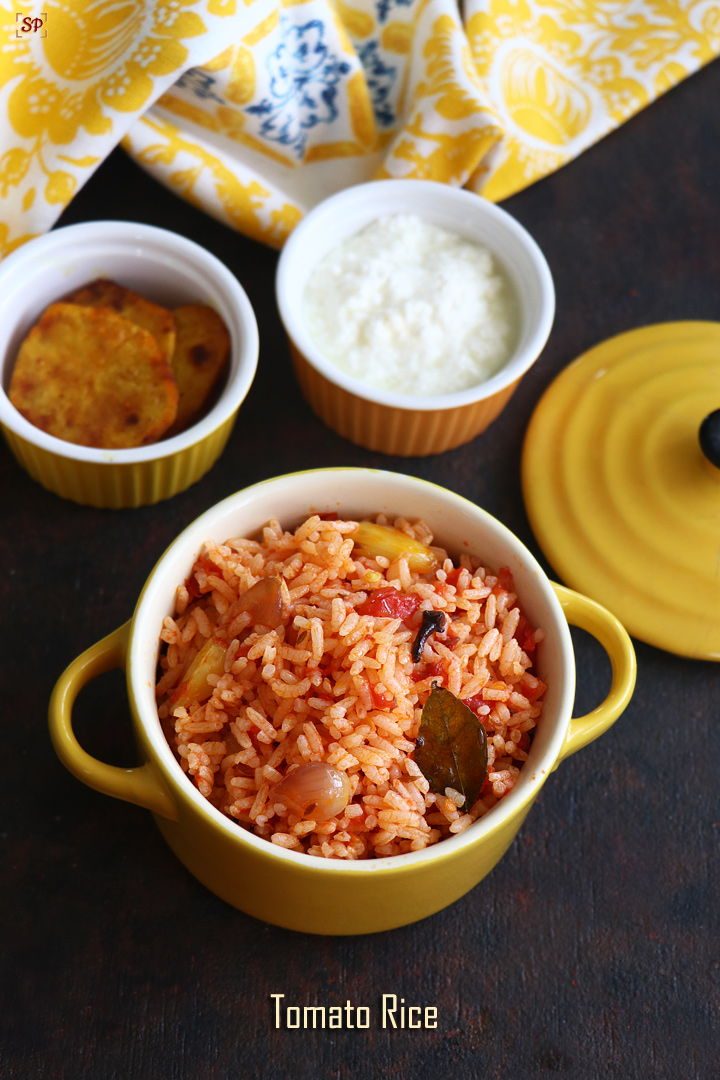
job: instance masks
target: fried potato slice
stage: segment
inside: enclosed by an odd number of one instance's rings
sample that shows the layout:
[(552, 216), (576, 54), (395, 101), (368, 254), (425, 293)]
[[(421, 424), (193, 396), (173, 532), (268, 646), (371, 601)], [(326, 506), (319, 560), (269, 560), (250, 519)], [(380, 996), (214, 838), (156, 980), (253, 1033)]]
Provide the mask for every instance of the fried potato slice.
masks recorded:
[(149, 301), (132, 291), (108, 279), (98, 279), (76, 290), (63, 298), (63, 302), (95, 307), (108, 307), (137, 325), (148, 331), (156, 338), (165, 359), (170, 362), (175, 347), (176, 337), (175, 321), (171, 311)]
[(203, 408), (210, 401), (212, 392), (228, 366), (231, 342), (230, 335), (221, 317), (211, 307), (191, 304), (174, 309), (177, 336), (175, 350), (171, 362), (177, 381), (179, 395), (178, 416), (167, 436), (176, 434), (197, 420)]
[(160, 438), (176, 418), (178, 393), (174, 375), (153, 335), (106, 307), (96, 308), (61, 302), (50, 306), (22, 343), (12, 375), (9, 393), (10, 401), (32, 424), (58, 438), (80, 445), (113, 449), (143, 446)]

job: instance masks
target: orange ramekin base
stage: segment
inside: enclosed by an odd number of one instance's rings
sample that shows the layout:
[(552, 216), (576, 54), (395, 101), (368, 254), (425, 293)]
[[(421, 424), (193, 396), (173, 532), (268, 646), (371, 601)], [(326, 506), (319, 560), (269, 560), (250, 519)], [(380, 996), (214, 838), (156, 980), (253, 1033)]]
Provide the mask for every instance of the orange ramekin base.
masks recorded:
[(463, 445), (485, 430), (501, 411), (519, 383), (519, 379), (491, 396), (475, 402), (449, 409), (423, 410), (403, 409), (378, 403), (358, 396), (331, 382), (314, 368), (291, 341), (290, 348), (294, 369), (304, 396), (317, 415), (333, 430), (351, 441), (368, 449), (398, 456), (424, 456), (441, 453)]

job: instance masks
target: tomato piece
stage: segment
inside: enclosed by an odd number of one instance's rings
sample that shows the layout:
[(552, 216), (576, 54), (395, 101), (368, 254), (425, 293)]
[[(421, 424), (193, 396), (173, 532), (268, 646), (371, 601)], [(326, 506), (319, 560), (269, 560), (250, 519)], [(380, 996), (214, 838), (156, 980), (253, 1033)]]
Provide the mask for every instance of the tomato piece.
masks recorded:
[(413, 672), (412, 677), (415, 682), (423, 681), (428, 678), (440, 679), (444, 678), (445, 670), (442, 662), (437, 661), (432, 663), (421, 665), (423, 666)]
[(455, 568), (448, 573), (446, 579), (446, 583), (456, 587), (463, 567), (459, 567)]
[(509, 567), (500, 567), (497, 574), (498, 582), (501, 588), (508, 592), (514, 591), (514, 585), (513, 574)]
[(468, 698), (462, 699), (463, 703), (474, 712), (477, 714), (478, 708), (486, 703), (482, 693), (479, 693)]
[(406, 595), (401, 593), (393, 587), (386, 587), (373, 592), (363, 604), (356, 608), (358, 614), (378, 617), (408, 619), (418, 608), (422, 602), (420, 597), (413, 595)]
[(520, 691), (528, 700), (531, 704), (540, 698), (547, 688), (547, 684), (536, 678), (536, 685), (532, 686), (527, 678), (523, 676), (518, 685)]
[(377, 709), (382, 710), (388, 709), (395, 703), (395, 699), (394, 695), (388, 692), (384, 693), (375, 685), (371, 685), (370, 690), (371, 697), (374, 704)]
[(534, 635), (535, 631), (531, 624), (525, 615), (521, 613), (514, 636), (521, 648), (528, 654), (534, 652), (536, 645)]
[(190, 598), (191, 599), (196, 599), (201, 595), (199, 586), (193, 573), (187, 579), (186, 577), (184, 584)]
[(333, 511), (329, 511), (327, 512), (322, 512), (317, 515), (321, 520), (330, 521), (335, 521), (338, 517), (338, 513)]

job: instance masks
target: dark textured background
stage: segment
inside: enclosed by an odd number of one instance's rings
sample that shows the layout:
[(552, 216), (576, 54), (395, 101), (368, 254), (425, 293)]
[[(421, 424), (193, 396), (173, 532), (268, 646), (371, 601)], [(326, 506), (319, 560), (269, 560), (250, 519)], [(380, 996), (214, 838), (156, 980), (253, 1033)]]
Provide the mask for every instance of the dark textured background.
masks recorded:
[[(276, 254), (236, 235), (164, 191), (118, 151), (103, 165), (65, 213), (63, 223), (110, 217), (151, 222), (202, 242), (236, 273), (256, 309), (262, 339), (259, 372), (222, 459), (200, 483), (168, 503), (128, 512), (101, 511), (66, 503), (32, 482), (1, 445), (0, 605), (4, 652), (2, 671), (2, 995), (0, 999), (0, 1077), (22, 1078), (262, 1078), (372, 1077), (522, 1080), (561, 1072), (581, 1080), (718, 1077), (718, 835), (720, 831), (717, 665), (684, 661), (639, 644), (639, 680), (634, 700), (616, 727), (553, 774), (514, 845), (489, 878), (451, 908), (415, 926), (364, 938), (316, 938), (267, 926), (228, 907), (192, 879), (163, 843), (148, 812), (92, 792), (66, 773), (53, 754), (46, 729), (46, 707), (54, 682), (70, 659), (129, 617), (144, 580), (171, 539), (199, 513), (238, 488), (278, 473), (330, 464), (388, 467), (426, 477), (481, 503), (539, 554), (524, 515), (519, 482), (520, 442), (534, 405), (554, 375), (584, 349), (624, 329), (666, 319), (720, 319), (720, 63), (692, 77), (572, 164), (504, 204), (542, 245), (555, 277), (559, 313), (547, 348), (491, 430), (460, 450), (428, 459), (390, 459), (357, 448), (328, 431), (303, 403), (293, 379), (272, 293)], [(77, 731), (88, 750), (116, 764), (134, 764), (123, 679), (117, 671), (96, 681), (78, 700)], [(275, 1031), (270, 997), (284, 992), (286, 1004), (368, 1005), (374, 1018), (370, 1031)], [(438, 1008), (438, 1030), (384, 1032), (375, 1023), (382, 992)], [(575, 632), (580, 688), (575, 710), (591, 708), (606, 692), (609, 666), (596, 643)]]

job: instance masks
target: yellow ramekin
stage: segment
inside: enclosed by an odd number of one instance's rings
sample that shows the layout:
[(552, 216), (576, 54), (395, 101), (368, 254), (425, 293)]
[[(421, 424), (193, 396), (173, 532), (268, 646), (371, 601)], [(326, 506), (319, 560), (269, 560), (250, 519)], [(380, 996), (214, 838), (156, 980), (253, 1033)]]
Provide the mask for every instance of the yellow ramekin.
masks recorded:
[[(360, 469), (327, 469), (279, 477), (241, 491), (212, 508), (186, 529), (161, 558), (146, 583), (131, 621), (87, 650), (68, 667), (56, 685), (48, 711), (55, 750), (70, 772), (92, 788), (150, 809), (167, 842), (190, 871), (221, 898), (257, 918), (292, 929), (321, 934), (360, 934), (390, 929), (429, 916), (462, 896), (492, 869), (512, 841), (550, 772), (564, 759), (606, 731), (630, 701), (635, 681), (635, 657), (628, 634), (608, 611), (579, 594), (551, 583), (529, 551), (501, 523), (468, 501), (436, 485), (400, 474)], [(290, 529), (311, 512), (335, 511), (351, 518), (382, 512), (424, 519), (450, 553), (472, 552), (494, 567), (509, 566), (514, 576), (521, 605), (532, 623), (545, 629), (547, 639), (538, 647), (537, 673), (548, 685), (542, 717), (516, 787), (470, 829), (425, 850), (388, 858), (355, 862), (321, 859), (280, 848), (242, 828), (211, 805), (183, 772), (163, 734), (157, 714), (154, 691), (162, 619), (173, 611), (176, 587), (187, 575), (204, 542), (256, 534), (271, 516)], [(135, 739), (142, 765), (129, 770), (97, 761), (80, 747), (73, 733), (74, 698), (88, 681), (114, 666), (125, 669)], [(568, 621), (592, 633), (608, 652), (612, 665), (612, 685), (606, 700), (586, 716), (571, 718), (575, 686), (575, 666)]]
[[(249, 389), (257, 367), (258, 333), (254, 313), (245, 292), (228, 268), (205, 249), (178, 234), (142, 224), (106, 221), (85, 223), (57, 229), (24, 245), (0, 264), (0, 425), (15, 457), (31, 476), (52, 492), (76, 502), (104, 508), (128, 508), (156, 502), (178, 494), (203, 476), (219, 457), (230, 434), (238, 410)], [(189, 303), (209, 304), (223, 317), (232, 338), (230, 371), (216, 404), (200, 421), (179, 435), (137, 449), (109, 450), (79, 446), (47, 434), (27, 421), (12, 405), (7, 395), (13, 365), (23, 339), (48, 305), (95, 278), (110, 278), (151, 300), (172, 308)]]
[[(356, 443), (375, 451), (404, 456), (428, 455), (455, 448), (480, 434), (501, 412), (521, 378), (540, 353), (547, 340), (554, 319), (555, 301), (552, 277), (543, 254), (525, 229), (511, 215), (475, 194), (432, 181), (382, 180), (347, 188), (316, 206), (294, 229), (280, 255), (275, 288), (280, 314), (290, 341), (292, 360), (301, 389), (311, 407), (330, 428)], [(382, 215), (411, 213), (488, 247), (504, 269), (516, 293), (519, 325), (515, 351), (499, 373), (469, 389), (430, 398), (375, 389), (342, 371), (321, 353), (306, 328), (303, 305), (304, 288), (315, 265), (334, 247)], [(412, 386), (413, 355), (408, 349), (408, 387)]]

